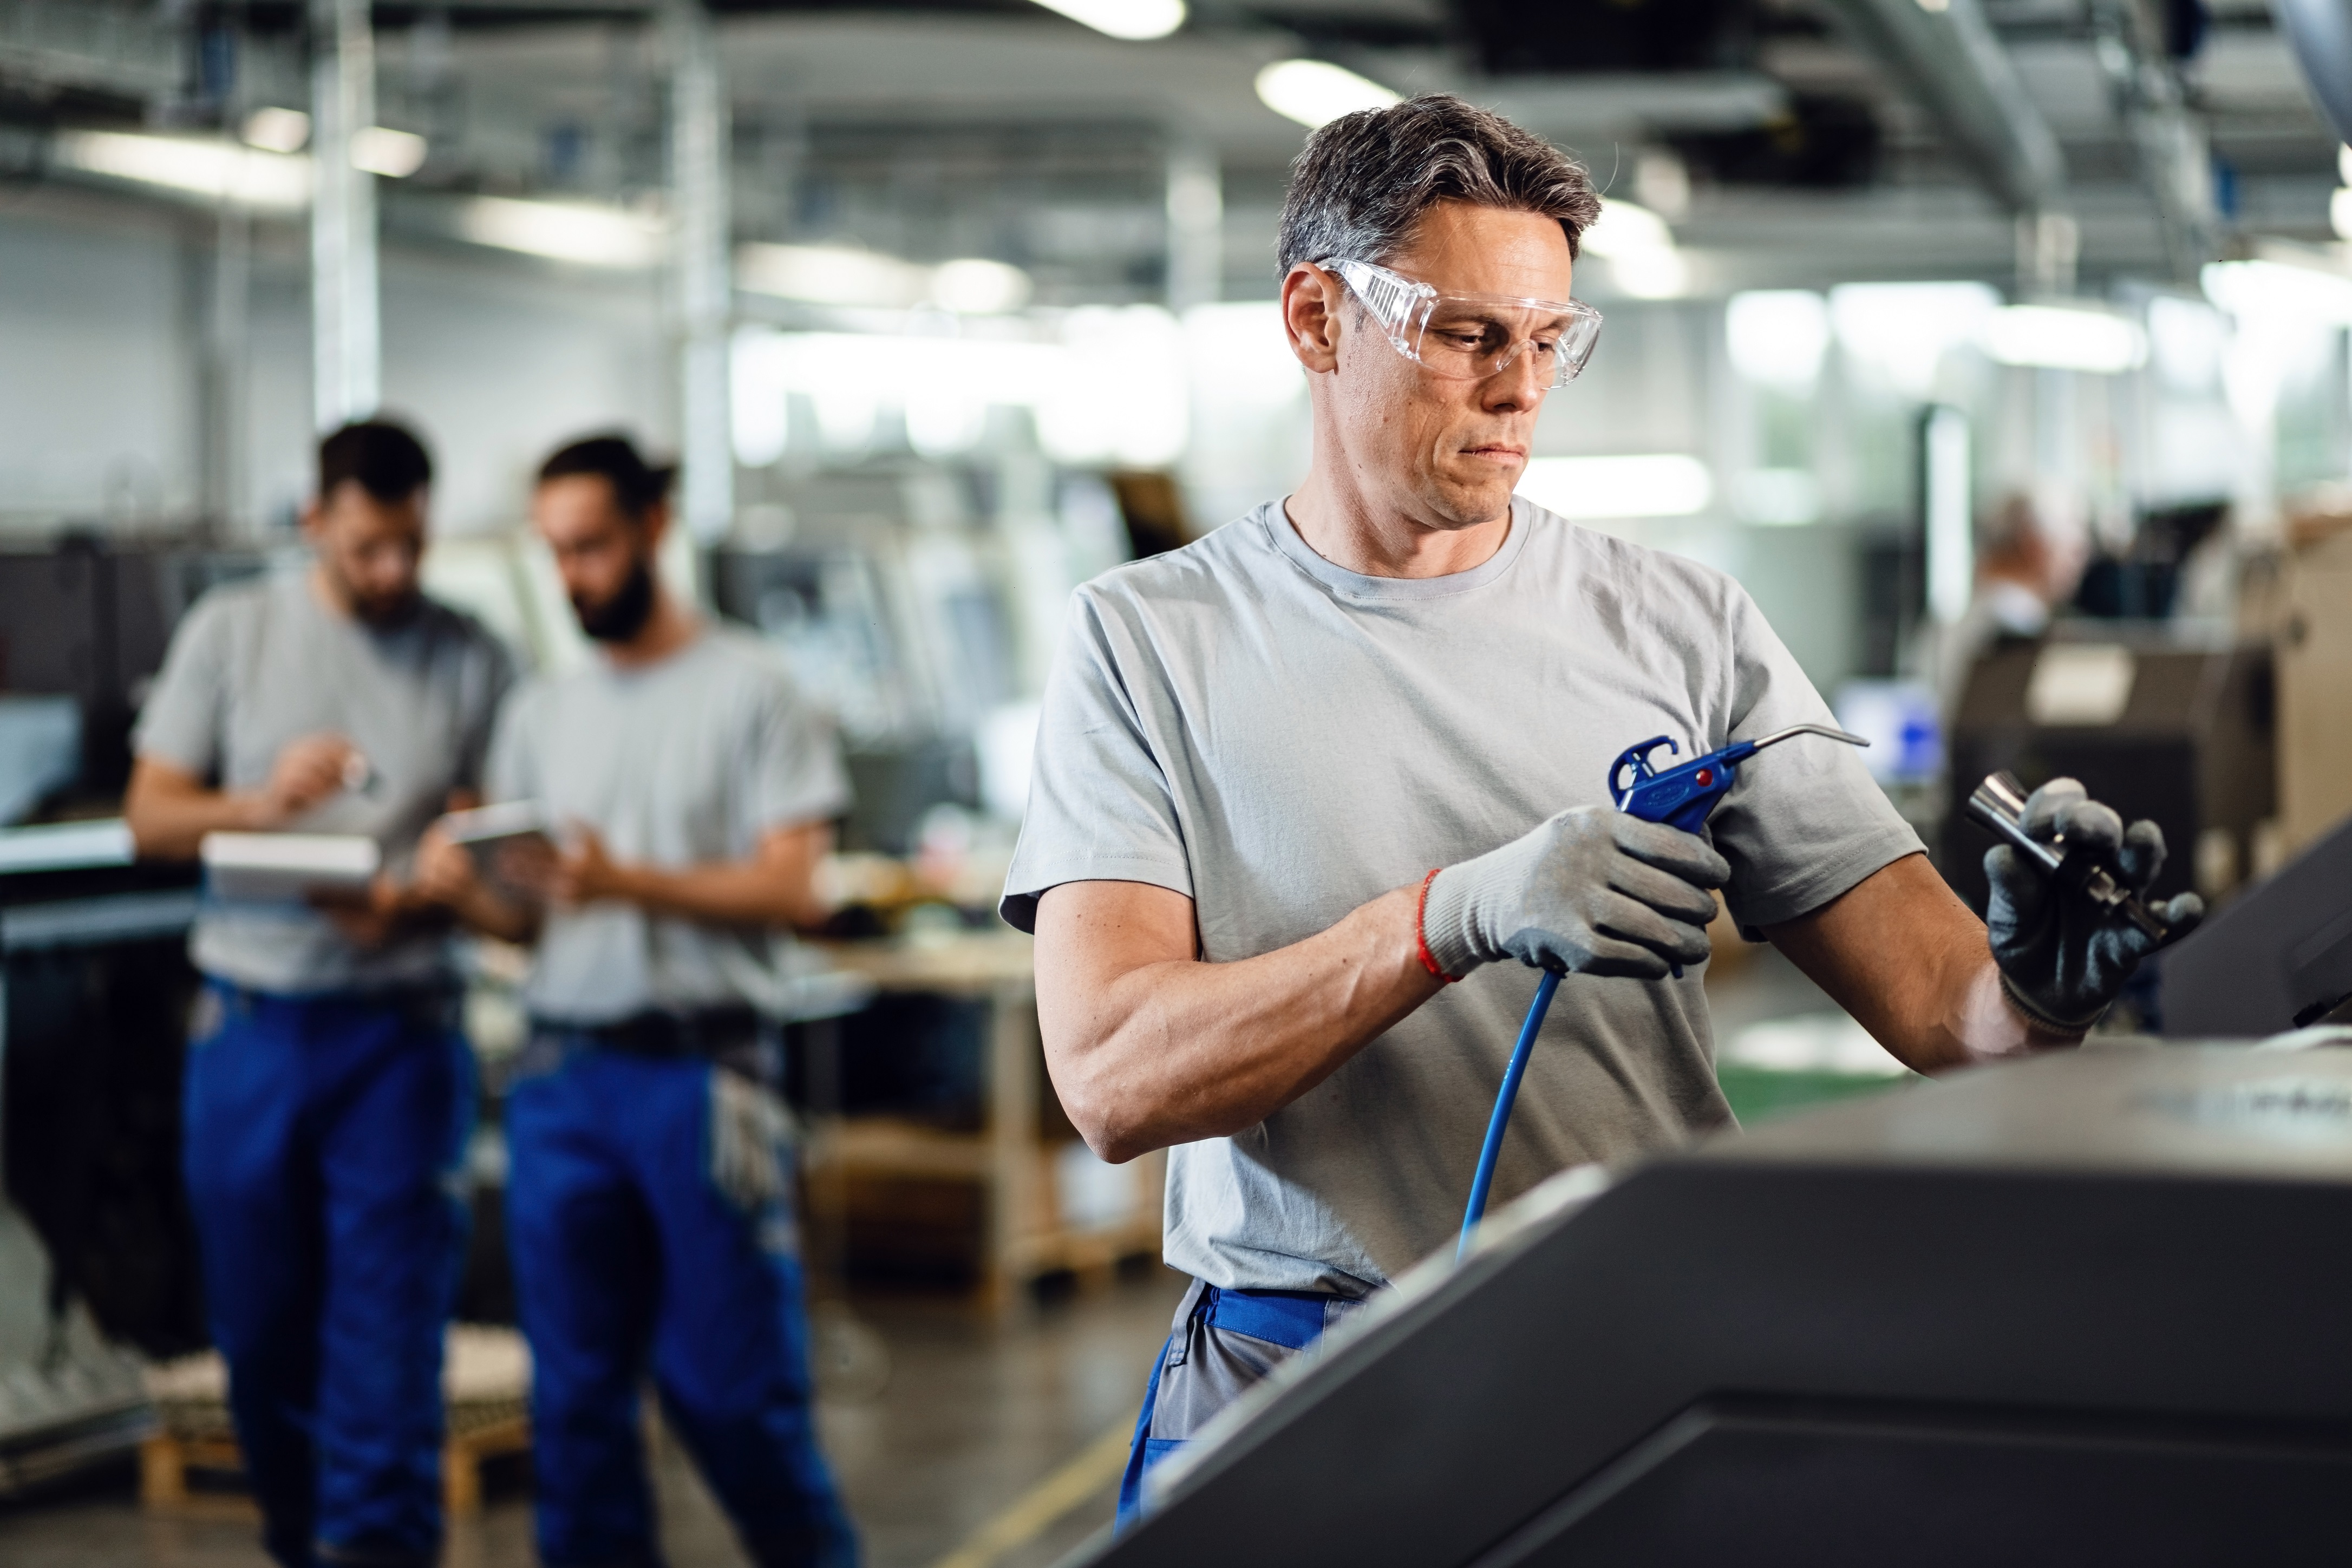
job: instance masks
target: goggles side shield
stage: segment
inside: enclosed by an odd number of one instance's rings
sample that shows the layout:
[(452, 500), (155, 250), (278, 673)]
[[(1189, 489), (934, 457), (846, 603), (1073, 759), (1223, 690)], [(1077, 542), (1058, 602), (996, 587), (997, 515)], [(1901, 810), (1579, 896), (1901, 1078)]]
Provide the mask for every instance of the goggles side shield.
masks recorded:
[(1524, 352), (1535, 353), (1546, 385), (1559, 387), (1576, 377), (1590, 359), (1602, 323), (1601, 312), (1581, 302), (1470, 295), (1448, 295), (1378, 265), (1343, 258), (1319, 263), (1346, 282), (1399, 353), (1445, 379), (1482, 380), (1509, 368)]

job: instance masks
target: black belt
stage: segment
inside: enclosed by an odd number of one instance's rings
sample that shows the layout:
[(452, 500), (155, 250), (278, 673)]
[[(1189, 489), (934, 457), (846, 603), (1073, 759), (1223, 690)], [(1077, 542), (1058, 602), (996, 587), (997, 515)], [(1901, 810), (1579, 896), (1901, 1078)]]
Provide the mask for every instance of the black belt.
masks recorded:
[(603, 1048), (656, 1057), (720, 1057), (754, 1042), (762, 1027), (761, 1015), (747, 1005), (731, 1005), (682, 1012), (652, 1010), (604, 1024), (583, 1024), (548, 1019), (533, 1019), (535, 1030), (585, 1037)]

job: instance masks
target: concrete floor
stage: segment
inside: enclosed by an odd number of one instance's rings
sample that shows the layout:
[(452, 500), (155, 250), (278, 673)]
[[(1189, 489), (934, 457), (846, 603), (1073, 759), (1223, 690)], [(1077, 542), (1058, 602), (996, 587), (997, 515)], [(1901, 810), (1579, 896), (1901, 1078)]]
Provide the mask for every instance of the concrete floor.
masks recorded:
[[(860, 1301), (856, 1320), (867, 1329), (820, 1403), (824, 1440), (862, 1532), (867, 1568), (929, 1568), (962, 1546), (985, 1548), (960, 1558), (961, 1568), (1045, 1568), (1110, 1521), (1116, 1483), (1103, 1479), (1057, 1518), (1048, 1504), (1025, 1509), (1029, 1528), (975, 1535), (1111, 1432), (1131, 1429), (1152, 1354), (1163, 1339), (1183, 1280), (1158, 1267), (1101, 1292), (1034, 1307), (1003, 1323), (991, 1323), (951, 1303), (911, 1300)], [(127, 1470), (0, 1510), (0, 1564), (26, 1568), (267, 1568), (250, 1518), (155, 1519), (141, 1514)], [(672, 1568), (734, 1568), (744, 1563), (724, 1519), (676, 1443), (662, 1443), (655, 1465), (666, 1548)], [(532, 1563), (529, 1499), (520, 1476), (494, 1479), (484, 1515), (451, 1529), (446, 1568), (517, 1568)]]

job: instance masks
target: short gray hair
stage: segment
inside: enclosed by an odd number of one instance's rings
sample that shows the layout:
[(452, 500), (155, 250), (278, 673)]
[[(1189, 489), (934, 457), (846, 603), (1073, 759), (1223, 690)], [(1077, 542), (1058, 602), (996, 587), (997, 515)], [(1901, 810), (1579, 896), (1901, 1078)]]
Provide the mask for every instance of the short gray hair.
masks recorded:
[(1279, 229), (1278, 264), (1284, 275), (1297, 262), (1343, 258), (1388, 263), (1409, 243), (1416, 224), (1432, 206), (1447, 200), (1547, 216), (1560, 223), (1573, 259), (1582, 233), (1600, 216), (1601, 201), (1583, 165), (1509, 121), (1449, 95), (1427, 95), (1379, 110), (1357, 111), (1330, 121), (1315, 132), (1295, 163)]

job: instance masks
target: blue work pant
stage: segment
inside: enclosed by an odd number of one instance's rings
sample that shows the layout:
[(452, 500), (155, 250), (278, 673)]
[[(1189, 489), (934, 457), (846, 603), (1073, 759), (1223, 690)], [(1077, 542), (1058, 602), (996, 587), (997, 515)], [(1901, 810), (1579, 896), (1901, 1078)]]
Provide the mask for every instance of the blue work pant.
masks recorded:
[(463, 1152), (474, 1110), (472, 1058), (454, 1025), (454, 998), (435, 991), (387, 996), (273, 997), (213, 983), (203, 995), (184, 1076), (184, 1172), (200, 1244), (210, 1327), (229, 1370), (231, 1412), (270, 1555), (289, 1568), (320, 1563), (429, 1563), (441, 1543), (442, 1342), (464, 1258)]
[(1146, 1478), (1157, 1466), (1184, 1450), (1209, 1421), (1294, 1355), (1316, 1353), (1328, 1329), (1364, 1305), (1361, 1300), (1316, 1292), (1222, 1289), (1196, 1279), (1178, 1306), (1170, 1336), (1151, 1371), (1118, 1495), (1116, 1524), (1122, 1532), (1140, 1521), (1148, 1510)]
[(856, 1540), (816, 1445), (787, 1141), (780, 1108), (767, 1090), (700, 1058), (643, 1055), (602, 1047), (584, 1036), (541, 1033), (530, 1049), (534, 1068), (511, 1089), (505, 1114), (510, 1160), (507, 1216), (521, 1321), (534, 1356), (533, 1423), (540, 1552), (548, 1568), (658, 1563), (653, 1503), (640, 1441), (638, 1388), (649, 1370), (667, 1415), (759, 1565), (854, 1564)]

